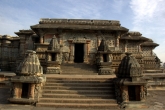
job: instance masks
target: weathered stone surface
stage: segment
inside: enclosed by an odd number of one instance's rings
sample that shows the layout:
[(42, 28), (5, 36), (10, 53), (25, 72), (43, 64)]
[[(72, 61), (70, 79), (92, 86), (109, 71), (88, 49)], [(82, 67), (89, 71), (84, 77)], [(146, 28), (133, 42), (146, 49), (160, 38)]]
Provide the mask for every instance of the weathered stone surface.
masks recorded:
[(121, 106), (121, 108), (129, 108), (133, 107), (138, 108), (145, 107), (145, 103), (144, 103), (146, 99), (147, 95), (147, 82), (143, 79), (142, 78), (143, 74), (143, 70), (142, 68), (138, 62), (135, 58), (136, 57), (131, 56), (131, 53), (126, 53), (126, 55), (122, 60), (119, 66), (116, 80), (114, 81), (115, 87), (116, 97)]
[(43, 74), (43, 70), (42, 66), (41, 66), (38, 58), (35, 51), (30, 50), (29, 49), (26, 53), (24, 60), (21, 62), (16, 71), (17, 74), (22, 75), (35, 75), (39, 76)]
[(36, 103), (36, 100), (37, 102), (40, 96), (41, 98), (42, 88), (43, 85), (46, 81), (46, 77), (43, 76), (43, 70), (35, 51), (29, 50), (28, 50), (23, 60), (19, 65), (16, 71), (17, 74), (18, 75), (11, 78), (11, 82), (13, 83), (11, 90), (11, 98), (9, 98), (9, 101), (13, 103), (21, 103), (32, 104)]

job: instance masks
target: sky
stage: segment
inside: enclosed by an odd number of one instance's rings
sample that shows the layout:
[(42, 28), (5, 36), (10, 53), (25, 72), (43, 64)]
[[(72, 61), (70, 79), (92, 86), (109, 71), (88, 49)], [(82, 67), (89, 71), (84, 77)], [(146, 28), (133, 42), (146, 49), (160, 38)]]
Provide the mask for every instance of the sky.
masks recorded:
[(129, 31), (139, 31), (144, 37), (151, 38), (154, 42), (160, 45), (154, 49), (154, 51), (161, 61), (165, 62), (165, 34), (165, 0), (0, 0), (0, 35), (4, 35), (9, 34), (7, 35), (17, 36), (13, 33), (20, 30), (25, 29), (30, 29), (30, 26), (33, 25), (38, 24), (41, 18), (56, 18), (79, 19), (93, 19), (114, 20), (120, 20), (121, 25), (129, 29)]

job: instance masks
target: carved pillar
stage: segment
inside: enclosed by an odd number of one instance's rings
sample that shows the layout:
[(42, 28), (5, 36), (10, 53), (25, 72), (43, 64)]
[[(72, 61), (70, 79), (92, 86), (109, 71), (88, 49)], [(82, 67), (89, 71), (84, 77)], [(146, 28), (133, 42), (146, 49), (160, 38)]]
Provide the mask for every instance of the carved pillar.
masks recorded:
[(103, 54), (100, 54), (100, 62), (103, 62)]
[(124, 47), (124, 51), (127, 52), (127, 48), (128, 42), (126, 39)]
[(70, 43), (70, 59), (69, 57), (70, 62), (73, 62), (74, 58), (74, 44)]
[(22, 84), (18, 83), (14, 83), (13, 94), (13, 98), (21, 98), (22, 92)]
[(84, 62), (88, 61), (87, 60), (88, 48), (88, 44), (86, 42), (84, 45)]
[(29, 84), (29, 85), (28, 98), (30, 98), (34, 99), (34, 94), (35, 84)]
[(50, 61), (51, 61), (52, 57), (50, 53), (47, 53), (47, 58), (48, 56), (47, 60)]
[(140, 44), (138, 46), (138, 52), (142, 52)]
[(120, 48), (119, 47), (119, 44), (120, 32), (117, 32), (116, 39), (116, 47)]
[(122, 89), (122, 98), (123, 102), (128, 102), (129, 101), (128, 96), (128, 86), (123, 86)]
[(22, 83), (18, 83), (18, 90), (19, 92), (18, 97), (21, 98), (22, 92)]
[(107, 57), (108, 61), (108, 62), (112, 62), (112, 54), (107, 54), (108, 59)]
[(144, 90), (144, 86), (142, 84), (140, 87), (140, 101), (145, 101), (146, 96), (146, 92)]
[(44, 34), (42, 33), (40, 33), (40, 43), (44, 43)]

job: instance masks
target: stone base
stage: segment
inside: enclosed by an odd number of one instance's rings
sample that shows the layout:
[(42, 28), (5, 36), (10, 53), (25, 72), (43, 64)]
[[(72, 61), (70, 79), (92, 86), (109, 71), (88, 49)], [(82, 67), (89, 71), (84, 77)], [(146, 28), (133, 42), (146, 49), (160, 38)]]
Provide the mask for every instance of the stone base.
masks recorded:
[(148, 108), (148, 106), (144, 103), (146, 102), (138, 101), (130, 101), (128, 102), (123, 102), (121, 105), (121, 109), (126, 109), (124, 110), (131, 109), (132, 110), (138, 108), (139, 109), (143, 109), (141, 110)]
[(34, 104), (39, 101), (37, 99), (33, 99), (23, 98), (9, 98), (8, 101), (12, 103), (19, 104)]
[(98, 74), (101, 75), (110, 75), (114, 74), (112, 69), (110, 68), (100, 68)]
[(47, 68), (46, 69), (46, 74), (60, 74), (61, 73), (61, 69), (59, 68), (49, 67)]

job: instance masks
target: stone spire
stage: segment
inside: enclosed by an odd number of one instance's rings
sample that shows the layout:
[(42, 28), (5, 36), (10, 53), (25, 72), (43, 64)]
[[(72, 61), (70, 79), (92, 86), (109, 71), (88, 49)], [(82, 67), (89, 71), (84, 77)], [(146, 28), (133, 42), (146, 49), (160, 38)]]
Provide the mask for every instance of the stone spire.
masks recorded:
[(98, 46), (98, 51), (107, 51), (107, 44), (105, 39), (103, 38), (101, 41), (99, 48)]
[(136, 59), (136, 57), (135, 59), (132, 55), (131, 57), (131, 53), (126, 53), (126, 55), (122, 60), (119, 66), (117, 76), (119, 78), (132, 78), (132, 80), (136, 80), (135, 79), (142, 76), (143, 74), (143, 70), (140, 65)]
[(18, 65), (20, 66), (18, 66), (16, 71), (17, 75), (22, 75), (29, 76), (33, 75), (34, 77), (34, 75), (41, 76), (39, 75), (43, 74), (43, 70), (42, 66), (41, 66), (38, 58), (35, 51), (29, 50), (27, 50), (25, 54), (24, 60)]
[(52, 50), (53, 51), (61, 49), (60, 48), (60, 46), (55, 35), (52, 37), (52, 38), (48, 47), (48, 50)]

